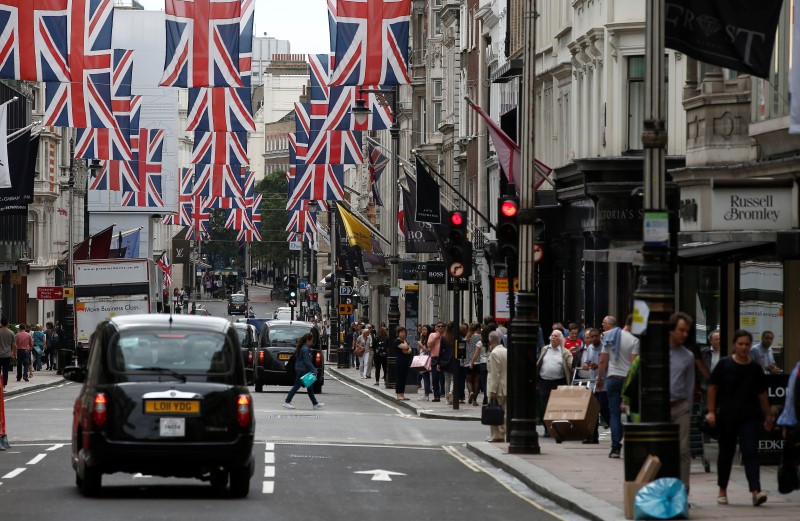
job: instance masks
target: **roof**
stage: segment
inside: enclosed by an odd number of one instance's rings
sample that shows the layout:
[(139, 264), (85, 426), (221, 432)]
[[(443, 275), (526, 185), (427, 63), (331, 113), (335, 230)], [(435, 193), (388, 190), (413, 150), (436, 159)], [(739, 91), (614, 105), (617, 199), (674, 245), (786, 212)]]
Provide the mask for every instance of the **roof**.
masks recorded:
[(205, 330), (212, 332), (224, 333), (230, 325), (229, 321), (221, 317), (189, 315), (148, 314), (138, 314), (134, 315), (117, 316), (110, 319), (110, 322), (116, 326), (120, 331), (144, 328), (152, 326), (163, 330), (171, 327), (180, 328), (187, 328)]

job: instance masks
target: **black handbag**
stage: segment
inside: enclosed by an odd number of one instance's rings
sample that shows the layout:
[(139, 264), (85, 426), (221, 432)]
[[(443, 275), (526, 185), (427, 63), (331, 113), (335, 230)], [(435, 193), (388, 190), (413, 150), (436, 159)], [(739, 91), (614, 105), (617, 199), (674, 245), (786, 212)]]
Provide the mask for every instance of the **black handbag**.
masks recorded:
[(481, 416), (481, 423), (484, 425), (501, 425), (505, 423), (505, 413), (502, 407), (494, 400), (482, 407)]

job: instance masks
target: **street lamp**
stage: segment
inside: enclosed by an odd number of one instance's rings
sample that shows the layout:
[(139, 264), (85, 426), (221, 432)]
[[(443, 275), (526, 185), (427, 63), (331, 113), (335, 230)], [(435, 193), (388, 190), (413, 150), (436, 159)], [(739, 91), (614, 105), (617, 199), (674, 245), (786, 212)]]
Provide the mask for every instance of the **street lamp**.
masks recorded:
[[(390, 200), (389, 213), (390, 219), (397, 215), (399, 204), (398, 176), (400, 163), (399, 158), (399, 134), (398, 107), (399, 87), (396, 86), (390, 89), (359, 89), (359, 93), (366, 94), (379, 94), (385, 96), (389, 96), (393, 120), (390, 132), (392, 143), (392, 160), (393, 164), (390, 182), (392, 193)], [(390, 234), (390, 253), (388, 257), (390, 265), (390, 297), (388, 315), (389, 335), (391, 340), (396, 338), (396, 332), (400, 319), (398, 282), (399, 278), (398, 265), (399, 260), (398, 247), (398, 235), (395, 229)], [(358, 126), (362, 126), (367, 123), (371, 110), (364, 99), (356, 99), (356, 106), (350, 110)], [(390, 348), (388, 354), (386, 388), (395, 388), (394, 371), (396, 353)]]

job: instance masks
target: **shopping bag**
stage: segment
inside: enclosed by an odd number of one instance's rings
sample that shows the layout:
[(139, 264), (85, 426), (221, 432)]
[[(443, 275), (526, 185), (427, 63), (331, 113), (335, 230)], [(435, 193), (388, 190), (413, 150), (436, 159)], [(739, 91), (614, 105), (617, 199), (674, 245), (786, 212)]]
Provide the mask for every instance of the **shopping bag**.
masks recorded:
[(302, 385), (307, 388), (310, 387), (315, 383), (317, 379), (316, 375), (312, 372), (308, 372), (300, 378)]
[(481, 423), (484, 425), (501, 425), (505, 423), (504, 410), (497, 402), (493, 400), (492, 402), (482, 407), (481, 416)]
[(417, 368), (425, 370), (430, 372), (431, 366), (430, 356), (422, 354), (420, 354), (413, 357), (411, 365), (412, 368)]
[(634, 520), (651, 519), (688, 519), (688, 497), (682, 481), (676, 478), (660, 478), (646, 485), (639, 490), (634, 499)]

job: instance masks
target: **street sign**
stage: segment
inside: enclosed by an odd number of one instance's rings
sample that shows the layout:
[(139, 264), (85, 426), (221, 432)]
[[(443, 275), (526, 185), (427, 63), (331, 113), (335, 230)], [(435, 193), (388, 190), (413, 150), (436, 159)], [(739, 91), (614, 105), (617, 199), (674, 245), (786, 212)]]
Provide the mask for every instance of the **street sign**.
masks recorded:
[(64, 287), (63, 290), (63, 298), (67, 299), (75, 297), (74, 296), (74, 288), (70, 287)]
[(293, 242), (289, 242), (289, 247), (290, 251), (298, 251), (302, 250), (302, 242), (296, 241), (291, 241)]
[(297, 301), (293, 299), (292, 298), (289, 302), (289, 306), (292, 307), (296, 307)]
[(37, 300), (62, 300), (64, 297), (64, 288), (56, 286), (38, 286), (37, 289)]
[(306, 289), (308, 284), (307, 281), (303, 280), (301, 280), (298, 285), (300, 289)]
[(464, 264), (458, 261), (454, 261), (456, 262), (451, 263), (448, 269), (450, 276), (455, 277), (460, 277), (464, 274), (465, 268)]
[(442, 262), (427, 262), (427, 284), (446, 284), (446, 273), (445, 264)]
[(340, 286), (339, 291), (339, 295), (342, 296), (347, 296), (351, 295), (352, 287), (350, 286)]
[(338, 310), (338, 314), (341, 315), (352, 315), (353, 311), (353, 305), (351, 304), (339, 304)]
[(448, 276), (448, 290), (469, 290), (469, 279), (465, 277), (459, 277), (457, 278)]

